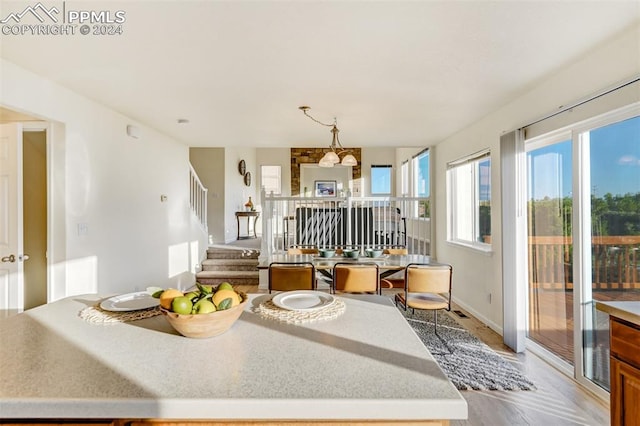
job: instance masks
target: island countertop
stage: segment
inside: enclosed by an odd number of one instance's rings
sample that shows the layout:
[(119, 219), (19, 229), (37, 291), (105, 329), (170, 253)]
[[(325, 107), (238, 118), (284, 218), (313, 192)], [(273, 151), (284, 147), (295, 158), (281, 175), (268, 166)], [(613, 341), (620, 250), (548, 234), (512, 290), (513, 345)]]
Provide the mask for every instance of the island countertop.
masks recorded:
[(341, 297), (346, 306), (345, 312), (334, 320), (296, 325), (265, 319), (252, 309), (269, 295), (252, 295), (240, 319), (224, 334), (209, 339), (190, 339), (178, 335), (161, 315), (131, 322), (108, 325), (89, 323), (77, 314), (102, 299), (94, 294), (66, 298), (0, 321), (0, 418), (86, 418), (109, 419), (136, 418), (187, 419), (439, 420), (467, 418), (467, 403), (446, 377), (428, 351), (388, 298), (380, 296)]
[(601, 311), (605, 312), (614, 317), (616, 317), (629, 322), (638, 326), (640, 326), (640, 301), (616, 301), (604, 302), (596, 301), (596, 308)]

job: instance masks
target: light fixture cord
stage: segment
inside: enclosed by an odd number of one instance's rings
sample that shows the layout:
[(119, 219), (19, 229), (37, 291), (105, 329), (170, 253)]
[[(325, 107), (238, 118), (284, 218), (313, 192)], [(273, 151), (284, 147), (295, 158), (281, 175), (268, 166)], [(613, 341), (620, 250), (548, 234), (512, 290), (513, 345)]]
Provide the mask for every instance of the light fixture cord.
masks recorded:
[(315, 122), (321, 125), (328, 127), (332, 127), (333, 138), (332, 145), (329, 147), (335, 152), (337, 147), (339, 147), (341, 151), (338, 154), (345, 152), (350, 152), (344, 148), (340, 142), (338, 134), (339, 130), (337, 127), (337, 119), (335, 116), (333, 124), (327, 124), (320, 121), (310, 115), (307, 111), (310, 108), (305, 106), (306, 107), (299, 107), (299, 109), (303, 111), (304, 115), (305, 115)]
[(308, 113), (306, 109), (302, 109), (302, 110), (304, 114), (315, 122), (322, 125), (327, 127), (331, 127), (336, 126), (337, 122), (337, 120), (334, 116), (334, 120), (333, 124), (327, 124), (320, 121), (313, 117), (309, 114)]

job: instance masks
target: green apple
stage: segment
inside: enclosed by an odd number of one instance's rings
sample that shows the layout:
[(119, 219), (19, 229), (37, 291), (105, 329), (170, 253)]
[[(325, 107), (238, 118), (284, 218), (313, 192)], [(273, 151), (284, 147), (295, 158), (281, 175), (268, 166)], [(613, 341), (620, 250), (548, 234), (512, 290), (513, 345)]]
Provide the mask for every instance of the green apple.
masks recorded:
[(192, 291), (184, 295), (187, 297), (192, 301), (194, 301), (194, 299), (200, 296), (200, 293), (196, 291)]
[(218, 286), (217, 291), (224, 290), (224, 289), (229, 290), (234, 290), (233, 286), (228, 282), (223, 282)]
[(217, 311), (215, 306), (210, 300), (206, 299), (202, 299), (197, 302), (196, 303), (193, 307), (192, 312), (196, 314), (204, 314), (213, 312)]
[(190, 298), (186, 296), (180, 296), (173, 299), (171, 305), (173, 312), (180, 314), (190, 314), (193, 307), (193, 303), (192, 303)]

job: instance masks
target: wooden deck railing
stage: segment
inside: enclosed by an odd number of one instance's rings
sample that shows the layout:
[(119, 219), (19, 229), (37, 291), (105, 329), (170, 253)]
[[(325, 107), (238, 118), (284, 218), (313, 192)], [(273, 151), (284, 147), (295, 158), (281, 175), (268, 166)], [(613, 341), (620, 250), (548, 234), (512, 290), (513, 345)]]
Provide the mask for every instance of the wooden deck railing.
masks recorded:
[[(640, 236), (600, 236), (592, 238), (592, 290), (609, 290), (640, 289)], [(529, 237), (529, 281), (534, 288), (568, 290), (573, 290), (573, 280), (572, 241), (571, 237), (554, 236)]]

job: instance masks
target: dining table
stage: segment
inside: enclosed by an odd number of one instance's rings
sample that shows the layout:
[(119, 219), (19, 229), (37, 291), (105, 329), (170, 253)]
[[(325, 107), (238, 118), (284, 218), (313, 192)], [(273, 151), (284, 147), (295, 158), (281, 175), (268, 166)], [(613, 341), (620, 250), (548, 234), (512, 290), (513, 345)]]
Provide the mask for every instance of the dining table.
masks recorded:
[[(447, 425), (451, 419), (467, 419), (467, 402), (445, 375), (431, 354), (389, 298), (377, 295), (323, 295), (331, 299), (333, 316), (298, 322), (265, 315), (264, 306), (272, 306), (275, 295), (255, 293), (250, 295), (239, 318), (224, 334), (204, 339), (187, 338), (176, 332), (162, 315), (150, 315), (140, 319), (104, 324), (81, 314), (98, 307), (107, 296), (95, 294), (71, 296), (0, 320), (0, 422), (29, 421), (40, 423), (88, 420), (97, 424), (183, 424), (191, 422), (274, 424), (293, 422), (318, 425), (369, 422)], [(293, 307), (286, 314), (299, 315)]]
[(331, 279), (333, 267), (337, 263), (345, 263), (356, 264), (373, 263), (377, 265), (380, 271), (380, 278), (383, 279), (406, 269), (407, 265), (414, 263), (427, 264), (437, 266), (443, 264), (433, 260), (429, 255), (414, 254), (398, 255), (384, 254), (378, 257), (359, 256), (354, 258), (340, 255), (336, 255), (329, 257), (323, 257), (318, 254), (290, 254), (278, 252), (260, 259), (257, 268), (265, 270), (268, 269), (270, 264), (275, 262), (288, 263), (312, 263), (317, 271)]

